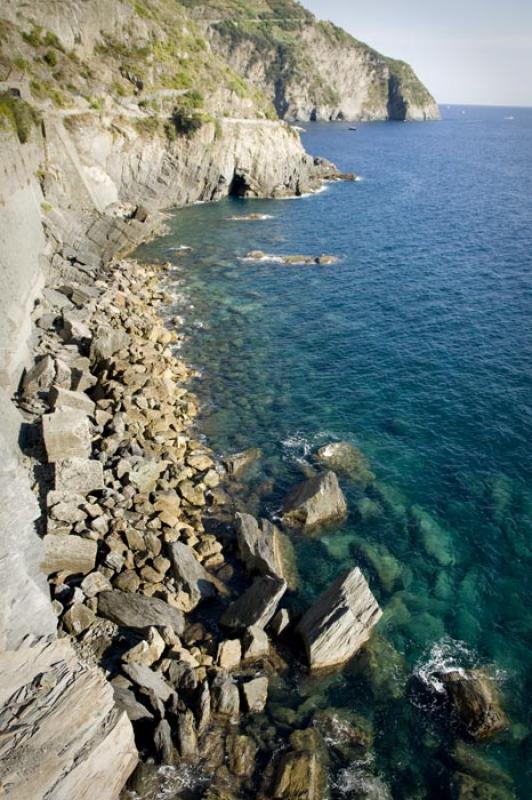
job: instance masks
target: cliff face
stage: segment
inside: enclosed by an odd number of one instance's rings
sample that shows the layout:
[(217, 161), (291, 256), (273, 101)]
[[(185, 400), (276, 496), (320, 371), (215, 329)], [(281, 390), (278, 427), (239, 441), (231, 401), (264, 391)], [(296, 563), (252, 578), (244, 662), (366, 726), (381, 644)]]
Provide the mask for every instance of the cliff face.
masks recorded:
[(326, 120), (439, 120), (439, 110), (433, 97), (406, 63), (387, 58), (331, 23), (319, 21), (293, 0), (250, 2), (243, 6), (230, 0), (207, 2), (188, 0), (191, 13), (209, 36), (212, 46), (232, 67), (272, 100), (279, 116), (290, 121)]

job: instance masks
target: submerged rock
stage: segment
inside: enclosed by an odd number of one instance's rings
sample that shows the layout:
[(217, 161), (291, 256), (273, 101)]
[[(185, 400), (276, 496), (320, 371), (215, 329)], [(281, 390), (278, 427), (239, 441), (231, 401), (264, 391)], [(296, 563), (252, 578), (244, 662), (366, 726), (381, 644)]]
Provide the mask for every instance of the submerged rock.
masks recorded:
[(224, 626), (236, 629), (244, 629), (253, 626), (264, 628), (272, 618), (282, 597), (286, 591), (287, 587), (286, 581), (272, 576), (263, 576), (255, 579), (251, 587), (246, 590), (238, 599), (231, 604), (222, 617), (221, 621)]
[(250, 736), (232, 734), (227, 737), (226, 746), (228, 760), (228, 764), (230, 771), (239, 777), (247, 777), (251, 776), (255, 768), (255, 761), (258, 747)]
[(242, 476), (257, 460), (261, 458), (262, 452), (260, 448), (252, 448), (229, 456), (224, 459), (224, 464), (228, 473), (231, 477), (238, 478)]
[(382, 612), (359, 568), (355, 568), (339, 577), (318, 599), (306, 613), (300, 622), (297, 629), (305, 644), (309, 666), (315, 669), (341, 665), (351, 658), (369, 638), (372, 629), (382, 616)]
[(454, 561), (454, 557), (452, 549), (452, 538), (450, 532), (445, 529), (429, 514), (420, 507), (415, 505), (410, 509), (410, 513), (416, 527), (419, 532), (425, 550), (440, 566), (445, 567), (450, 566)]
[(363, 453), (355, 446), (347, 442), (332, 442), (320, 448), (314, 455), (314, 460), (331, 470), (337, 473), (348, 477), (361, 488), (365, 489), (369, 483), (375, 479), (375, 474), (370, 470), (368, 462)]
[(301, 731), (295, 731), (290, 738), (291, 750), (282, 756), (277, 768), (269, 796), (277, 800), (320, 800), (325, 796), (327, 779), (324, 754), (325, 750), (322, 739), (317, 730), (313, 729), (309, 729)]
[(301, 528), (308, 531), (320, 526), (343, 518), (347, 513), (347, 504), (334, 472), (329, 471), (307, 480), (295, 487), (284, 501), (282, 517), (284, 523), (289, 526)]
[(493, 678), (483, 669), (475, 669), (470, 671), (454, 670), (437, 675), (444, 685), (454, 707), (466, 732), (473, 738), (480, 740), (488, 738), (494, 734), (508, 727), (509, 721), (502, 707), (499, 694)]

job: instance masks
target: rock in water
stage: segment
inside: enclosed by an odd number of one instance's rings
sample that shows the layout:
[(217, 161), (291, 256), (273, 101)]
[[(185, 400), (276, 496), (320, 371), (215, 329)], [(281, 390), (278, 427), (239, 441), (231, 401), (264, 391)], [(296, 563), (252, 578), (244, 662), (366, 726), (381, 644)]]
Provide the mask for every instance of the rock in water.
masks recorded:
[(310, 667), (314, 669), (336, 666), (342, 664), (351, 658), (368, 639), (372, 629), (382, 616), (382, 612), (359, 568), (355, 568), (341, 576), (322, 594), (301, 620), (297, 629), (304, 641)]
[(243, 595), (231, 604), (222, 617), (221, 623), (229, 628), (244, 629), (253, 626), (264, 628), (274, 615), (278, 605), (287, 588), (286, 580), (271, 576), (264, 576), (255, 579), (251, 587), (246, 590)]
[(279, 763), (270, 795), (275, 800), (319, 800), (326, 796), (327, 777), (324, 765), (323, 742), (317, 731), (313, 729), (295, 731), (290, 738), (292, 749), (283, 755)]
[(480, 740), (485, 739), (508, 727), (509, 721), (501, 705), (501, 700), (498, 694), (493, 678), (483, 669), (475, 669), (470, 671), (456, 670), (439, 674), (439, 678), (445, 686), (449, 696), (465, 730), (473, 739)]
[(185, 625), (182, 612), (174, 608), (162, 600), (154, 597), (149, 597), (115, 590), (110, 592), (101, 592), (98, 596), (98, 614), (110, 620), (123, 627), (141, 630), (151, 627), (169, 626), (179, 635), (183, 634)]
[(347, 512), (347, 504), (334, 472), (330, 471), (311, 478), (296, 486), (284, 501), (282, 519), (285, 524), (294, 527), (299, 527), (305, 530), (311, 530), (316, 527), (343, 518)]
[(362, 489), (366, 488), (367, 484), (376, 479), (374, 474), (370, 469), (367, 460), (361, 451), (353, 445), (347, 442), (332, 442), (320, 448), (314, 456), (315, 460), (327, 468), (339, 474), (343, 474), (347, 476)]
[(286, 554), (289, 544), (279, 529), (267, 520), (262, 519), (259, 524), (254, 517), (245, 513), (236, 513), (236, 526), (238, 550), (239, 556), (251, 572), (257, 572), (263, 575), (271, 574), (288, 581), (291, 571)]
[(100, 800), (116, 800), (122, 787), (137, 763), (137, 753), (131, 724), (125, 713), (115, 708), (112, 688), (99, 669), (81, 664), (67, 639), (49, 641), (42, 639), (29, 647), (23, 644), (15, 651), (5, 651), (0, 656), (2, 683), (0, 695), (0, 711), (2, 719), (2, 756), (0, 760), (0, 782), (3, 795), (11, 800), (27, 800), (47, 797), (56, 800), (85, 800), (96, 797)]
[(235, 478), (239, 477), (249, 469), (262, 455), (260, 448), (254, 448), (226, 457), (223, 461), (229, 475)]
[(242, 689), (243, 695), (245, 699), (247, 709), (253, 713), (259, 713), (263, 711), (267, 702), (268, 688), (268, 678), (264, 677), (259, 677), (243, 684)]

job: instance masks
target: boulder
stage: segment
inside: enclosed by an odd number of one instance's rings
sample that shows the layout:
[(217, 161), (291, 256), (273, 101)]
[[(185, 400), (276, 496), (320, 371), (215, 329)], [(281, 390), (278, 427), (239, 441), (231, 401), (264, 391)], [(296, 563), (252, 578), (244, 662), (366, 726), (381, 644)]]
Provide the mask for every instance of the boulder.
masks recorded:
[(180, 590), (188, 594), (190, 598), (190, 610), (196, 607), (201, 600), (216, 595), (217, 591), (226, 592), (225, 588), (222, 583), (213, 576), (209, 574), (195, 556), (191, 548), (178, 541), (168, 546), (168, 555), (171, 565), (171, 570), (177, 585)]
[(208, 682), (206, 679), (201, 686), (197, 703), (196, 712), (197, 730), (200, 735), (208, 728), (211, 718), (211, 696)]
[(159, 722), (154, 732), (153, 741), (157, 756), (157, 761), (162, 764), (167, 765), (175, 765), (178, 760), (178, 756), (172, 740), (171, 727), (165, 718)]
[(162, 637), (156, 628), (152, 627), (147, 634), (147, 638), (142, 640), (123, 654), (122, 659), (123, 663), (137, 663), (146, 666), (151, 666), (160, 659), (164, 652), (166, 646)]
[(254, 517), (245, 513), (236, 513), (236, 526), (238, 553), (240, 558), (251, 572), (256, 572), (262, 575), (273, 575), (290, 582), (290, 578), (294, 570), (291, 566), (291, 560), (287, 556), (290, 544), (285, 536), (268, 520), (262, 519), (259, 524)]
[(128, 688), (113, 685), (114, 697), (117, 708), (126, 713), (131, 722), (144, 721), (150, 721), (154, 719), (153, 714), (141, 703), (137, 700), (132, 690)]
[(252, 626), (247, 628), (243, 638), (244, 649), (243, 650), (243, 660), (253, 660), (268, 656), (270, 648), (268, 636), (264, 630), (256, 626)]
[(197, 738), (194, 715), (188, 708), (185, 712), (178, 715), (177, 736), (180, 755), (182, 759), (189, 760), (193, 759), (197, 756), (198, 748)]
[(73, 391), (53, 385), (49, 393), (49, 398), (50, 404), (55, 410), (72, 409), (80, 410), (89, 416), (93, 416), (95, 411), (95, 404), (83, 391)]
[(116, 352), (127, 347), (130, 340), (128, 334), (121, 330), (117, 330), (102, 322), (98, 327), (92, 340), (90, 353), (91, 361), (96, 362), (109, 360)]
[(278, 605), (287, 588), (286, 581), (270, 575), (256, 578), (251, 587), (246, 590), (243, 595), (231, 604), (222, 617), (221, 622), (227, 627), (235, 629), (243, 629), (253, 626), (264, 628), (274, 615)]
[(239, 639), (232, 640), (225, 640), (218, 645), (217, 662), (220, 667), (225, 670), (230, 671), (239, 667), (241, 662), (242, 652), (241, 644)]
[(153, 670), (149, 666), (133, 663), (122, 666), (124, 673), (142, 690), (148, 693), (152, 693), (163, 705), (175, 694), (174, 690), (164, 679), (161, 673)]
[(370, 470), (368, 462), (363, 453), (355, 446), (347, 442), (332, 442), (318, 449), (313, 458), (327, 469), (348, 477), (362, 489), (365, 489), (369, 483), (375, 480), (375, 474)]
[(48, 534), (43, 538), (44, 550), (44, 555), (41, 565), (41, 571), (48, 575), (59, 572), (63, 572), (70, 575), (79, 574), (86, 574), (93, 571), (96, 563), (97, 547), (97, 542), (75, 535)]
[(46, 355), (33, 366), (29, 371), (25, 373), (22, 385), (23, 394), (29, 396), (39, 391), (46, 392), (50, 389), (55, 379), (56, 372), (54, 360), (50, 355)]
[(278, 765), (269, 796), (277, 800), (319, 800), (326, 796), (326, 784), (327, 780), (326, 771), (324, 766), (323, 743), (321, 738), (316, 730), (309, 729), (304, 731), (295, 731), (290, 738), (292, 749), (283, 755)]
[(453, 706), (467, 734), (476, 740), (483, 740), (508, 727), (509, 721), (502, 707), (500, 698), (494, 678), (484, 669), (454, 670), (442, 673), (438, 673), (438, 677), (444, 685)]
[(284, 501), (282, 517), (283, 522), (288, 526), (311, 530), (321, 525), (342, 519), (347, 513), (347, 504), (334, 472), (330, 471), (311, 478), (296, 486)]
[(166, 466), (166, 462), (155, 461), (141, 458), (132, 466), (129, 472), (129, 480), (138, 490), (142, 494), (147, 494), (154, 490), (161, 474), (164, 470)]
[(98, 570), (87, 575), (82, 581), (81, 588), (85, 596), (90, 598), (95, 596), (102, 591), (111, 591), (112, 588), (109, 579)]
[(63, 624), (67, 631), (73, 635), (78, 636), (94, 624), (96, 617), (93, 611), (89, 608), (81, 603), (76, 603), (67, 610), (62, 619)]
[(240, 697), (238, 687), (234, 682), (227, 674), (222, 672), (218, 675), (213, 683), (212, 690), (212, 706), (215, 712), (221, 716), (234, 717), (238, 715), (240, 710)]
[(229, 770), (235, 775), (239, 777), (249, 777), (254, 773), (257, 750), (257, 746), (252, 738), (245, 735), (231, 734), (226, 741), (226, 747)]
[(91, 451), (91, 430), (89, 420), (86, 414), (78, 409), (64, 409), (43, 416), (42, 420), (44, 441), (48, 459), (51, 463), (72, 457), (89, 458)]
[(185, 624), (182, 612), (159, 599), (116, 590), (109, 592), (103, 592), (98, 595), (98, 614), (114, 622), (120, 626), (140, 630), (154, 626), (168, 626), (180, 636), (184, 631)]
[(372, 629), (382, 616), (382, 612), (359, 568), (355, 568), (341, 576), (321, 595), (303, 617), (297, 628), (304, 642), (310, 667), (316, 669), (341, 665), (352, 657), (369, 638)]
[(258, 677), (242, 685), (242, 692), (244, 697), (247, 710), (253, 713), (259, 713), (263, 711), (266, 705), (268, 690), (268, 677)]
[(104, 487), (103, 464), (99, 461), (92, 459), (76, 457), (72, 457), (56, 462), (55, 469), (55, 487), (57, 491), (68, 492), (72, 492), (84, 496), (95, 491), (101, 491)]
[(239, 478), (261, 457), (262, 452), (260, 448), (253, 448), (232, 455), (225, 458), (223, 463), (229, 475), (234, 478)]

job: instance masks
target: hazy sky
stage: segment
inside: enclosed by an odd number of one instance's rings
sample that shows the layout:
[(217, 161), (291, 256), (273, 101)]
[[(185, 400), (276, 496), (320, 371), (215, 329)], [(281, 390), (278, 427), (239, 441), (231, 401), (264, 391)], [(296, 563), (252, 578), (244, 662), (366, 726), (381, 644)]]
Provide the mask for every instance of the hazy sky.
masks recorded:
[(302, 0), (303, 4), (320, 18), (331, 20), (383, 53), (409, 62), (440, 103), (458, 103), (512, 105), (532, 105), (532, 0)]

